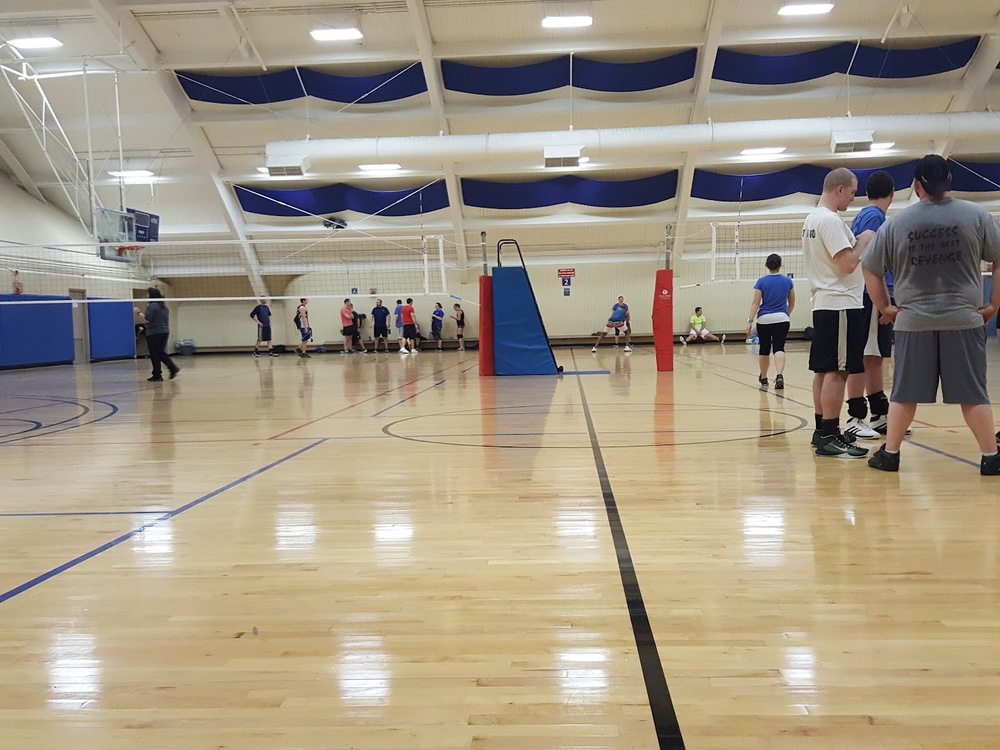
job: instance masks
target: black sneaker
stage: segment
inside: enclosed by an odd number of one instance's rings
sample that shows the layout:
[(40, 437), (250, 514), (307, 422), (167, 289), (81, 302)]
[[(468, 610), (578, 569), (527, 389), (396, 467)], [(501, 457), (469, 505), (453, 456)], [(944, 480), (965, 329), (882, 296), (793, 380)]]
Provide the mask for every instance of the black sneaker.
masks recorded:
[(1000, 450), (998, 453), (991, 456), (985, 456), (981, 458), (980, 474), (984, 476), (989, 476), (1000, 475)]
[(162, 382), (163, 380), (162, 376), (152, 376), (148, 378), (147, 379), (148, 382)]
[(767, 388), (769, 384), (767, 378), (762, 376), (759, 376), (758, 380), (761, 387), (762, 388)]
[(258, 351), (254, 350), (252, 353), (252, 354), (255, 358), (259, 358), (260, 357), (260, 353)]
[(169, 379), (172, 380), (176, 378), (180, 370), (179, 366), (169, 373)]
[(777, 374), (775, 378), (775, 389), (778, 390), (784, 389), (784, 380), (782, 374)]
[(858, 447), (844, 442), (839, 435), (835, 436), (827, 436), (821, 438), (822, 444), (815, 450), (815, 455), (822, 457), (830, 457), (850, 459), (862, 458), (868, 454), (868, 449)]
[(868, 461), (868, 466), (875, 469), (888, 472), (898, 472), (899, 469), (900, 457), (899, 453), (890, 453), (885, 450), (885, 443), (878, 450)]
[(272, 357), (278, 357), (279, 355), (278, 353), (272, 350), (273, 351), (269, 351), (269, 356)]
[[(814, 430), (811, 442), (812, 447), (817, 448), (823, 443), (823, 436), (819, 430)], [(857, 439), (854, 435), (844, 434), (839, 434), (838, 436), (841, 441), (849, 445), (853, 445)]]

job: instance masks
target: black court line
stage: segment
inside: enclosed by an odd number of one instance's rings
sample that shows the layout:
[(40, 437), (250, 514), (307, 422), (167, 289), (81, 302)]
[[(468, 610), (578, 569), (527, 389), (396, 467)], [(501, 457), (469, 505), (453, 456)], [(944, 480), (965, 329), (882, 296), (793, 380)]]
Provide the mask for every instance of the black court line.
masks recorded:
[(659, 750), (685, 750), (684, 742), (638, 581), (634, 565), (586, 397), (582, 379), (577, 377), (578, 384), (595, 464), (599, 478), (625, 596), (658, 742)]
[(425, 392), (438, 387), (446, 381), (443, 379), (433, 385), (421, 390), (402, 399), (393, 404), (378, 411), (371, 415), (373, 417), (377, 417), (394, 408), (416, 397)]
[(158, 512), (158, 517), (107, 542), (22, 584), (0, 594), (0, 605), (5, 602), (71, 569), (104, 552), (114, 548), (150, 529), (171, 520), (187, 511), (253, 479), (258, 476), (295, 458), (325, 443), (326, 439), (320, 439), (198, 498), (174, 510)]

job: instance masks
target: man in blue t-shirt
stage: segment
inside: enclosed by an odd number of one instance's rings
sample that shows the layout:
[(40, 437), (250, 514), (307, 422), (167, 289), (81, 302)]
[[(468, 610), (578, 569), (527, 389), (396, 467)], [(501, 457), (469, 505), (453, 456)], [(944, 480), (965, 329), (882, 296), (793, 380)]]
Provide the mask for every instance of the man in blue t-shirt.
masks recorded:
[(388, 339), (389, 335), (388, 326), (388, 321), (390, 316), (390, 312), (388, 308), (384, 306), (381, 299), (377, 299), (374, 307), (371, 312), (373, 324), (374, 350), (377, 354), (379, 345), (379, 341), (381, 338), (386, 354), (388, 351)]
[(630, 342), (631, 331), (629, 306), (625, 303), (623, 296), (619, 296), (616, 303), (613, 306), (611, 315), (606, 323), (605, 327), (594, 346), (592, 352), (597, 352), (598, 345), (603, 338), (613, 331), (615, 336), (615, 346), (617, 349), (618, 343), (618, 336), (624, 328), (625, 335), (625, 345), (624, 349), (625, 353), (632, 353)]
[[(863, 296), (864, 314), (864, 326), (868, 332), (864, 355), (864, 375), (856, 377), (863, 380), (863, 391), (860, 384), (853, 387), (849, 379), (847, 400), (849, 417), (865, 421), (870, 407), (871, 418), (867, 425), (878, 434), (886, 434), (888, 420), (889, 402), (884, 390), (883, 360), (892, 357), (893, 324), (880, 322), (880, 313), (874, 307), (866, 289)], [(866, 186), (869, 205), (862, 209), (852, 222), (851, 229), (855, 236), (866, 230), (878, 231), (886, 219), (886, 213), (894, 198), (894, 180), (888, 172), (879, 170), (869, 176)], [(889, 299), (893, 299), (893, 278), (891, 272), (886, 272), (885, 278)], [(863, 396), (867, 394), (867, 406)]]
[(403, 303), (401, 299), (397, 299), (396, 306), (393, 313), (394, 317), (394, 325), (396, 329), (397, 337), (400, 350), (401, 351), (405, 349), (404, 338), (404, 328), (402, 315)]
[(250, 318), (256, 322), (257, 326), (257, 340), (253, 352), (253, 356), (259, 358), (260, 355), (259, 350), (262, 343), (266, 343), (268, 352), (271, 357), (278, 357), (277, 353), (273, 351), (272, 342), (271, 312), (265, 299), (260, 299), (258, 305), (251, 311)]

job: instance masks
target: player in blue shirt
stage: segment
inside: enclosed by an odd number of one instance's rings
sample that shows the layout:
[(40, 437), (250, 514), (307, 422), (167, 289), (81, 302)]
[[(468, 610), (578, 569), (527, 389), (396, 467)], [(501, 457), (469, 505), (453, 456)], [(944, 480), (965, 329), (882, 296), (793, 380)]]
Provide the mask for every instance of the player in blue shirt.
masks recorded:
[(393, 313), (394, 319), (394, 325), (396, 329), (398, 344), (401, 352), (405, 349), (403, 324), (402, 313), (403, 303), (401, 299), (397, 299), (396, 306)]
[(618, 336), (624, 328), (625, 335), (625, 346), (624, 350), (627, 354), (632, 352), (630, 341), (631, 332), (629, 307), (625, 302), (623, 297), (619, 296), (612, 309), (612, 313), (607, 322), (604, 330), (598, 338), (592, 350), (595, 354), (601, 340), (613, 331), (615, 336), (615, 346), (618, 346)]
[[(850, 377), (848, 383), (848, 430), (854, 420), (860, 420), (863, 425), (870, 407), (871, 419), (866, 425), (877, 434), (886, 434), (889, 402), (884, 390), (883, 360), (892, 357), (893, 324), (880, 322), (880, 312), (873, 307), (872, 301), (866, 289), (863, 296), (864, 314), (864, 324), (869, 332), (864, 352), (864, 375)], [(852, 223), (851, 229), (855, 236), (869, 229), (877, 232), (886, 220), (886, 213), (894, 198), (894, 180), (888, 172), (880, 170), (869, 176), (866, 187), (869, 204), (860, 211)], [(885, 277), (889, 299), (893, 300), (893, 278), (891, 272), (886, 272)], [(863, 390), (851, 382), (855, 377), (863, 380)], [(867, 392), (867, 405), (863, 396)]]
[(442, 350), (442, 333), (444, 316), (444, 312), (441, 303), (435, 303), (435, 308), (432, 314), (431, 329), (431, 335), (433, 340), (437, 342), (437, 349)]
[(769, 273), (756, 281), (754, 288), (754, 297), (747, 322), (747, 334), (749, 338), (754, 319), (756, 319), (759, 342), (759, 382), (762, 388), (768, 387), (769, 357), (773, 351), (776, 372), (775, 381), (775, 390), (784, 388), (783, 371), (786, 363), (785, 342), (790, 326), (790, 318), (795, 302), (794, 283), (791, 278), (780, 272), (782, 261), (780, 255), (772, 253), (766, 258), (765, 265)]
[(388, 308), (384, 306), (381, 299), (377, 299), (374, 307), (371, 312), (373, 324), (374, 350), (377, 354), (380, 339), (381, 339), (386, 353), (388, 352), (388, 339), (389, 335), (388, 326), (388, 321), (390, 316), (390, 312)]

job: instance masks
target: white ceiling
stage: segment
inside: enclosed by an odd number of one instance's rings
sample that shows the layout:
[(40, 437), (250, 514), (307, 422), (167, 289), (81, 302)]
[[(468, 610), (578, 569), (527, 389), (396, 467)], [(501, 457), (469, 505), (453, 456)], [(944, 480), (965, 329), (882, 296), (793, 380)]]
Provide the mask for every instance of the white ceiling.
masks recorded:
[[(801, 164), (866, 168), (906, 162), (934, 150), (960, 161), (1000, 161), (1000, 137), (899, 139), (880, 131), (877, 139), (896, 140), (896, 148), (882, 156), (833, 157), (827, 142), (798, 145), (769, 161), (749, 163), (738, 156), (739, 148), (608, 155), (575, 170), (545, 170), (538, 161), (517, 156), (420, 165), (389, 178), (361, 174), (354, 164), (321, 162), (303, 178), (283, 180), (260, 174), (268, 143), (277, 141), (553, 132), (637, 128), (739, 122), (758, 135), (769, 120), (978, 112), (1000, 106), (1000, 0), (838, 0), (832, 14), (818, 18), (779, 18), (780, 0), (375, 0), (368, 2), (337, 0), (173, 0), (4, 0), (0, 7), (0, 39), (50, 34), (65, 43), (58, 50), (23, 52), (32, 72), (44, 75), (88, 70), (89, 74), (39, 80), (71, 148), (84, 167), (83, 195), (62, 188), (45, 152), (66, 175), (72, 160), (53, 137), (40, 144), (7, 84), (0, 78), (0, 168), (19, 184), (69, 212), (72, 199), (86, 208), (86, 169), (92, 154), (96, 193), (103, 206), (119, 207), (119, 187), (107, 173), (119, 164), (115, 69), (121, 114), (121, 148), (127, 167), (153, 169), (158, 183), (125, 187), (124, 204), (162, 215), (161, 239), (288, 237), (321, 231), (321, 218), (281, 219), (242, 212), (231, 186), (299, 188), (340, 182), (373, 190), (408, 190), (438, 179), (447, 181), (452, 207), (422, 216), (388, 218), (345, 213), (350, 225), (372, 233), (445, 233), (459, 245), (478, 246), (480, 233), (511, 235), (559, 254), (652, 247), (662, 242), (665, 224), (677, 225), (679, 234), (717, 218), (800, 215), (814, 199), (804, 194), (753, 204), (712, 203), (689, 199), (685, 189), (695, 168), (744, 174), (776, 171)], [(720, 47), (762, 54), (792, 54), (840, 42), (878, 44), (887, 31), (886, 45), (892, 49), (936, 46), (972, 36), (984, 38), (969, 66), (925, 78), (881, 80), (837, 74), (799, 84), (763, 87), (712, 81), (710, 63)], [(443, 90), (439, 62), (450, 60), (486, 66), (522, 65), (572, 53), (607, 62), (636, 62), (663, 57), (697, 47), (700, 61), (693, 80), (636, 94), (608, 94), (568, 88), (529, 96), (485, 98)], [(344, 76), (372, 75), (422, 62), (429, 92), (393, 103), (352, 106), (311, 98), (264, 106), (219, 105), (190, 101), (179, 86), (174, 71), (230, 75), (263, 73), (261, 60), (270, 73), (301, 65)], [(573, 205), (509, 212), (460, 205), (460, 178), (525, 182), (568, 173), (603, 180), (628, 180), (680, 169), (678, 197), (664, 203), (628, 209), (596, 209)], [(544, 30), (539, 23), (548, 12), (576, 8), (594, 16), (588, 29)], [(316, 43), (308, 34), (313, 27), (361, 24), (364, 43)], [(14, 81), (14, 86), (36, 108), (40, 97), (34, 81)], [(999, 191), (973, 196), (993, 209), (1000, 208)], [(0, 61), (12, 63), (10, 48), (0, 48)]]

